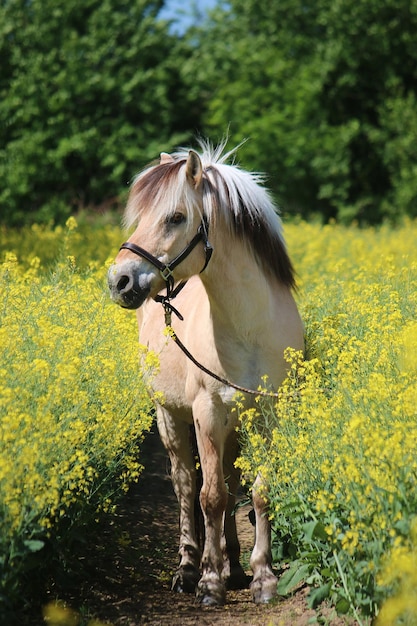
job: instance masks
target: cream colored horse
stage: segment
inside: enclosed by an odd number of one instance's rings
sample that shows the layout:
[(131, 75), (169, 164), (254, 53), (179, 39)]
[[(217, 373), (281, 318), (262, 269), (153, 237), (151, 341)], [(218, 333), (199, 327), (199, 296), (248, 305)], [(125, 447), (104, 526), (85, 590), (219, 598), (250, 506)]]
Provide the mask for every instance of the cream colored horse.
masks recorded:
[[(164, 313), (162, 305), (154, 300), (166, 286), (171, 296), (174, 282), (189, 281), (174, 299), (175, 308), (185, 317), (183, 321), (173, 315), (173, 326), (178, 336), (197, 360), (218, 375), (245, 387), (256, 389), (265, 374), (276, 389), (287, 373), (283, 354), (286, 347), (303, 349), (303, 328), (291, 291), (294, 286), (293, 268), (287, 254), (276, 210), (259, 176), (226, 163), (232, 153), (222, 156), (223, 145), (214, 150), (209, 144), (201, 143), (202, 155), (187, 150), (168, 155), (163, 153), (159, 162), (144, 170), (133, 183), (125, 215), (126, 226), (138, 226), (119, 253), (108, 275), (112, 299), (123, 307), (137, 309), (141, 342), (160, 355), (160, 371), (151, 383), (154, 389), (163, 392), (164, 402), (156, 406), (158, 430), (171, 459), (173, 484), (179, 502), (180, 518), (179, 566), (173, 581), (173, 589), (180, 591), (196, 591), (198, 601), (205, 605), (224, 605), (227, 586), (236, 588), (245, 584), (246, 579), (239, 563), (240, 550), (233, 511), (234, 497), (240, 480), (234, 464), (238, 449), (236, 412), (232, 412), (234, 389), (203, 372), (184, 355), (176, 344), (164, 334)], [(255, 543), (250, 562), (253, 573), (252, 594), (254, 602), (267, 602), (276, 595), (276, 579), (271, 566), (271, 538), (266, 503), (254, 484), (253, 499), (256, 520)], [(190, 447), (189, 428), (194, 423), (203, 477), (200, 499), (205, 528), (204, 550), (201, 556), (194, 529), (195, 461)]]

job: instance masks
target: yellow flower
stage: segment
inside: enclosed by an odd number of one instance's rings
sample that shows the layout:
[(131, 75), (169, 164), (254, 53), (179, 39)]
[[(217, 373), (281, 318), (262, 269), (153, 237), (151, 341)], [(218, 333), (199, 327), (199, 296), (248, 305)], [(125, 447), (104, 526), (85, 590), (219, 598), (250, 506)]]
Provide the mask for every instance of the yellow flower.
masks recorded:
[(74, 231), (78, 226), (76, 219), (72, 216), (71, 216), (67, 219), (66, 224), (66, 226), (69, 232)]

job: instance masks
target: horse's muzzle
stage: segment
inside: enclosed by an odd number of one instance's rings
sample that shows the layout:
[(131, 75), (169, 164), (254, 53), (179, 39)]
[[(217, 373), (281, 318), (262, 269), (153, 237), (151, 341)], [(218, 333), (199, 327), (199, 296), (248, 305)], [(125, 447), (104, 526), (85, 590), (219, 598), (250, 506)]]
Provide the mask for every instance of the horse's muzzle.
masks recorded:
[(109, 268), (108, 275), (108, 284), (112, 300), (124, 308), (131, 309), (136, 309), (140, 307), (149, 295), (150, 291), (150, 286), (147, 277), (143, 277), (136, 271), (133, 263), (131, 264), (114, 265)]

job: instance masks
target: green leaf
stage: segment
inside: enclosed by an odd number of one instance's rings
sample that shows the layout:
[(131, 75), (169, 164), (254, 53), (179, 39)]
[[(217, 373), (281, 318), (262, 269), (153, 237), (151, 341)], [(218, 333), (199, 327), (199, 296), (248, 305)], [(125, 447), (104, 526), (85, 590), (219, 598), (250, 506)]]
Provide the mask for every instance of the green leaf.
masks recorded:
[(291, 564), (289, 569), (282, 575), (278, 583), (277, 589), (279, 595), (285, 596), (289, 594), (298, 584), (305, 580), (308, 575), (310, 571), (310, 566), (306, 564), (300, 564), (297, 560)]
[(338, 614), (347, 614), (350, 608), (350, 604), (346, 598), (340, 598), (336, 604), (335, 608)]
[(25, 540), (24, 543), (25, 547), (29, 549), (32, 552), (37, 552), (44, 548), (44, 544), (45, 545), (43, 541), (39, 540)]
[(409, 532), (409, 528), (410, 526), (409, 521), (406, 517), (406, 519), (401, 519), (397, 521), (394, 525), (394, 528), (400, 533), (404, 536), (407, 536)]
[(331, 589), (331, 583), (326, 583), (328, 584), (323, 585), (318, 588), (313, 590), (309, 595), (308, 600), (308, 604), (309, 608), (315, 609), (322, 602), (328, 597)]
[(315, 521), (308, 522), (302, 525), (306, 540), (310, 542), (315, 538), (320, 539), (324, 541), (328, 539), (324, 526), (321, 521), (313, 520)]

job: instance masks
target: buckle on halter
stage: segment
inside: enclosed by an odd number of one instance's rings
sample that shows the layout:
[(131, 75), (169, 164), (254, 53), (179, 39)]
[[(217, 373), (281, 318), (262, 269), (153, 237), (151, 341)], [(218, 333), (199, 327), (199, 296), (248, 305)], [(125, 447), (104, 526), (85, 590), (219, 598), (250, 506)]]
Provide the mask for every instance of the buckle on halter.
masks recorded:
[(165, 304), (163, 304), (164, 310), (164, 314), (165, 326), (168, 327), (172, 325), (172, 309), (168, 306)]
[(164, 281), (167, 282), (170, 280), (173, 275), (173, 272), (167, 264), (163, 269), (160, 269), (160, 274)]

